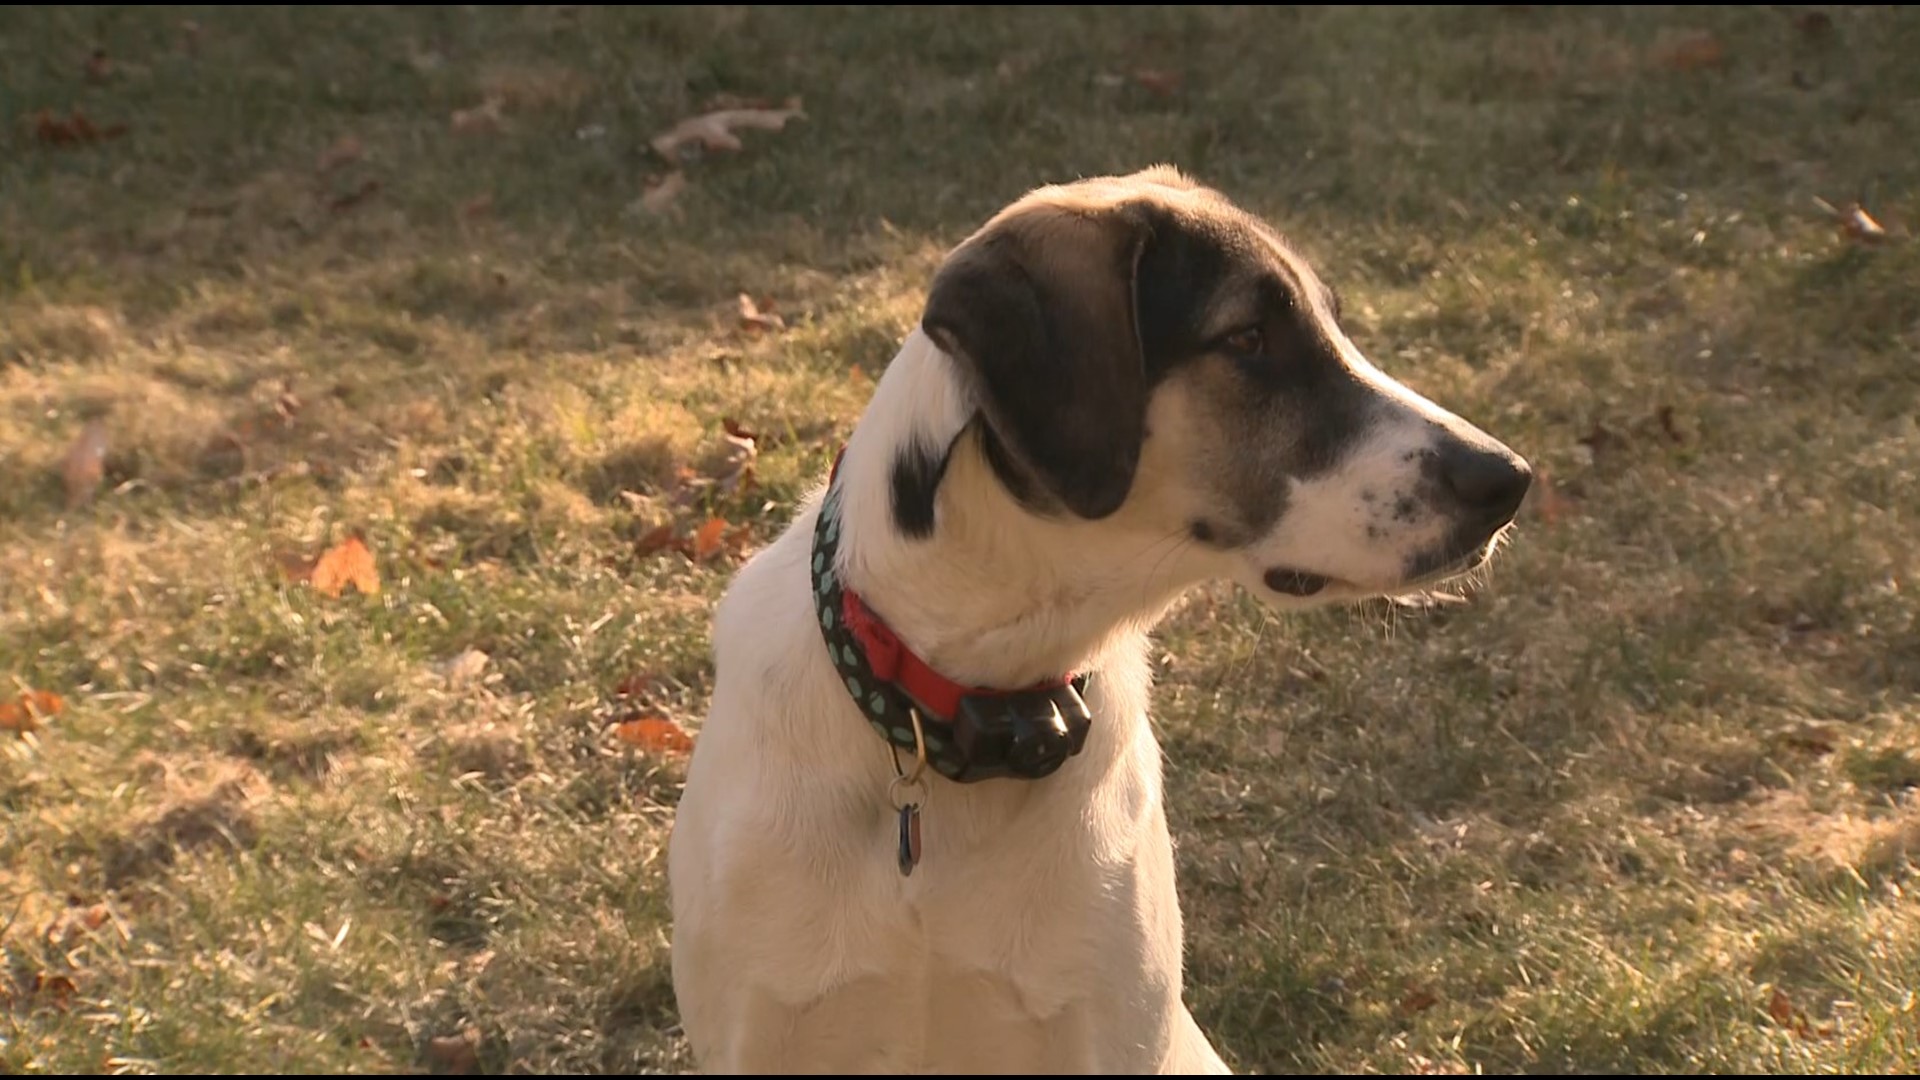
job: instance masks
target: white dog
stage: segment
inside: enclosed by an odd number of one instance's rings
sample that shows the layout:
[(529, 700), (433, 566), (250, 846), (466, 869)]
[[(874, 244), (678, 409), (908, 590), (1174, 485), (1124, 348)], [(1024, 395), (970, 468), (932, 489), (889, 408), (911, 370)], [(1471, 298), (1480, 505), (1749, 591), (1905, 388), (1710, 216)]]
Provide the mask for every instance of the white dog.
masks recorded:
[(790, 528), (741, 571), (715, 616), (717, 684), (670, 842), (674, 982), (685, 1030), (704, 1070), (743, 1072), (1225, 1072), (1223, 1063), (1182, 1002), (1182, 933), (1157, 743), (1148, 723), (1148, 630), (1185, 588), (1228, 577), (1284, 609), (1408, 590), (1481, 564), (1529, 488), (1529, 469), (1510, 449), (1375, 370), (1340, 330), (1334, 297), (1273, 229), (1170, 168), (1038, 189), (1000, 213), (953, 252), (935, 278), (923, 318), (885, 372), (825, 491), (809, 499)]

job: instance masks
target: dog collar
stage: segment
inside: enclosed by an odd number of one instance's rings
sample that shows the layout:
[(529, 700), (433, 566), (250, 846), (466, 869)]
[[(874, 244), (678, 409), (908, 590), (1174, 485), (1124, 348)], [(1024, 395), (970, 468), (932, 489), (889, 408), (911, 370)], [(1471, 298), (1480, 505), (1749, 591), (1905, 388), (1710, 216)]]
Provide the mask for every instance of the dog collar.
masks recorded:
[(847, 690), (874, 730), (894, 747), (918, 754), (913, 712), (918, 711), (927, 764), (951, 780), (969, 782), (999, 777), (1038, 778), (1049, 774), (1083, 747), (1091, 716), (1081, 698), (1088, 676), (1072, 674), (1017, 690), (970, 687), (947, 678), (918, 656), (855, 592), (841, 585), (834, 562), (841, 528), (837, 456), (814, 530), (811, 562), (812, 592), (826, 650)]

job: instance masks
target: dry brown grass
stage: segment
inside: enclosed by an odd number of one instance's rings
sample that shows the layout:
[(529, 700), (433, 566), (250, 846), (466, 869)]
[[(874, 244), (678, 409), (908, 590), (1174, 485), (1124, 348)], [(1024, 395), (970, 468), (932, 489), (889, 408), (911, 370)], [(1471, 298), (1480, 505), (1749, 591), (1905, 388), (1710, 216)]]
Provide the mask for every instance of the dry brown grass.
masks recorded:
[[(607, 737), (641, 674), (648, 703), (694, 725), (710, 688), (706, 615), (732, 567), (635, 547), (652, 528), (724, 516), (770, 538), (821, 472), (907, 326), (942, 249), (1031, 183), (1173, 160), (1286, 226), (1344, 292), (1355, 338), (1389, 369), (1520, 447), (1547, 477), (1514, 544), (1466, 604), (1274, 618), (1226, 588), (1200, 592), (1164, 627), (1159, 700), (1190, 939), (1191, 1001), (1241, 1068), (1452, 1071), (1911, 1071), (1920, 1066), (1920, 920), (1914, 919), (1920, 624), (1914, 619), (1920, 248), (1908, 239), (1920, 173), (1920, 20), (1899, 9), (1004, 10), (274, 9), (234, 12), (40, 7), (0, 12), (1, 108), (0, 222), (0, 700), (32, 686), (67, 698), (42, 731), (0, 738), (0, 1070), (634, 1070), (684, 1067), (667, 970), (663, 851), (681, 771)], [(664, 216), (638, 208), (652, 135), (718, 97), (798, 96), (809, 119), (688, 166), (689, 186)], [(323, 598), (280, 570), (359, 530), (380, 558), (381, 593)], [(70, 509), (61, 460), (89, 419), (109, 433), (98, 493)], [(81, 148), (37, 143), (32, 113), (77, 108), (126, 135)], [(699, 483), (723, 459), (723, 418), (761, 434), (752, 490)], [(1864, 201), (1893, 235), (1872, 246), (1843, 237), (1811, 200)], [(776, 301), (784, 331), (740, 327), (739, 293)], [(452, 678), (447, 664), (473, 649), (487, 662)]]

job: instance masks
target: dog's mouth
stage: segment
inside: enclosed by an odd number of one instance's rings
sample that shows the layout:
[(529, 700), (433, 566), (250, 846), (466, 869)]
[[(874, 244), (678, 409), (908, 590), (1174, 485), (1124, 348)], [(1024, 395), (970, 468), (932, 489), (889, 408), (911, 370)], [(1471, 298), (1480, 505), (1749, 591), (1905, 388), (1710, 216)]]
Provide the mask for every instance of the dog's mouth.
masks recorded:
[(1322, 596), (1358, 597), (1388, 595), (1410, 592), (1471, 572), (1490, 560), (1507, 530), (1503, 529), (1492, 536), (1477, 540), (1462, 550), (1457, 544), (1437, 549), (1410, 560), (1405, 576), (1397, 583), (1372, 587), (1290, 567), (1268, 568), (1261, 577), (1265, 588), (1277, 594), (1299, 598)]
[(1264, 572), (1263, 581), (1267, 588), (1279, 594), (1305, 598), (1324, 591), (1333, 580), (1326, 576), (1289, 568), (1275, 567)]

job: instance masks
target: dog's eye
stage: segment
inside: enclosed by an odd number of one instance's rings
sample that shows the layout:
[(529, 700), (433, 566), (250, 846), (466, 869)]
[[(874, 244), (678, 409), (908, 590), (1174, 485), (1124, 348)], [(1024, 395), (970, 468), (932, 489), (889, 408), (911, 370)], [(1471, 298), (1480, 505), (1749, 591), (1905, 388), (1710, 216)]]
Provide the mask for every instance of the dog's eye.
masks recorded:
[(1222, 341), (1226, 350), (1238, 354), (1250, 356), (1257, 355), (1262, 352), (1264, 344), (1262, 332), (1258, 327), (1249, 327), (1226, 336)]

